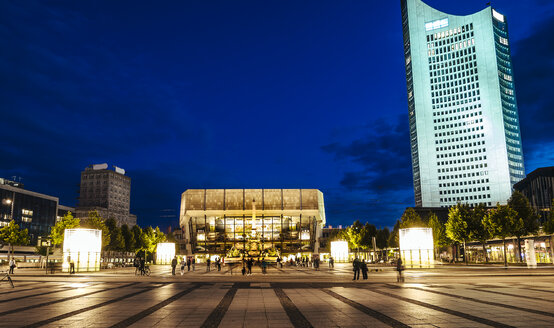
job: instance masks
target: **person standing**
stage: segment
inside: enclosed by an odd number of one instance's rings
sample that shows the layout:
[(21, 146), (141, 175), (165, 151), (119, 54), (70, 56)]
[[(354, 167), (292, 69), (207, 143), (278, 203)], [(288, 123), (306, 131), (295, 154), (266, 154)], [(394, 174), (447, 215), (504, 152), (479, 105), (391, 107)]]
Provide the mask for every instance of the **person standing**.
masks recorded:
[(209, 272), (211, 268), (210, 269), (211, 260), (209, 257), (206, 261), (207, 265), (206, 270), (206, 272)]
[(247, 262), (247, 270), (248, 268), (247, 274), (250, 275), (252, 274), (252, 271), (253, 261), (251, 257)]
[(74, 263), (71, 257), (71, 256), (68, 255), (67, 260), (69, 264), (69, 273), (71, 274), (75, 274), (75, 268)]
[(334, 258), (332, 257), (330, 257), (329, 262), (329, 268), (333, 269), (334, 267)]
[(175, 275), (175, 272), (177, 264), (177, 258), (176, 256), (172, 259), (171, 263), (172, 271), (172, 275)]
[(195, 264), (196, 260), (195, 262), (195, 257), (193, 257), (191, 263), (192, 261), (192, 267), (193, 273), (195, 270)]
[(397, 262), (397, 266), (396, 268), (398, 273), (397, 278), (397, 282), (404, 282), (404, 278), (402, 273), (404, 269), (403, 263), (401, 258), (399, 258)]
[(141, 257), (139, 262), (139, 266), (141, 274), (141, 275), (145, 275), (146, 273), (146, 269), (145, 271), (146, 266), (145, 259)]
[(359, 280), (360, 270), (360, 262), (358, 258), (356, 257), (353, 262), (353, 271), (354, 273), (353, 280)]
[(190, 271), (191, 265), (191, 261), (190, 257), (187, 257), (187, 271)]
[(366, 262), (364, 261), (366, 260), (362, 260), (361, 263), (361, 268), (363, 279), (363, 280), (367, 280), (368, 278), (368, 267)]
[(14, 274), (14, 270), (16, 267), (16, 263), (14, 258), (12, 256), (9, 262), (9, 274)]
[(186, 264), (184, 256), (181, 260), (180, 267), (181, 265), (181, 275), (185, 274), (184, 273), (184, 271)]
[(266, 274), (267, 265), (267, 261), (266, 263), (265, 258), (263, 258), (261, 262), (262, 272), (264, 274)]

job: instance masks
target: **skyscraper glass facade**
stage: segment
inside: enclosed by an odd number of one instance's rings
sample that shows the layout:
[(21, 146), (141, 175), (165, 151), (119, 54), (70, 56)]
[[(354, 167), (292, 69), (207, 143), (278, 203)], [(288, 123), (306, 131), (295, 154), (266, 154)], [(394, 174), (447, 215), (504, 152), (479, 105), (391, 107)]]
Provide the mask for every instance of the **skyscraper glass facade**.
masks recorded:
[(523, 156), (506, 18), (490, 6), (472, 15), (462, 16), (450, 15), (432, 8), (419, 0), (401, 0), (405, 63), (406, 69), (412, 162), (416, 206), (430, 207), (451, 206), (459, 202), (473, 205), (480, 203), (490, 204), (505, 203), (511, 194), (513, 185), (524, 178)]

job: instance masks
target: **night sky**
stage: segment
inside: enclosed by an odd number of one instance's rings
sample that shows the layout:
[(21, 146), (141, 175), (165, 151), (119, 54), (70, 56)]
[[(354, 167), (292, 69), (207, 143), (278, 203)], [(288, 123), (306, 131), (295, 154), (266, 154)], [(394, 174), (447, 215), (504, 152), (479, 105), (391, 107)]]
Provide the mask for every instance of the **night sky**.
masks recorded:
[[(56, 196), (63, 205), (76, 206), (80, 173), (87, 165), (104, 162), (124, 168), (132, 179), (131, 212), (138, 215), (139, 225), (177, 226), (181, 192), (190, 188), (318, 188), (324, 193), (328, 225), (349, 224), (354, 220), (370, 221), (378, 227), (391, 226), (407, 206), (414, 206), (400, 9), (400, 1), (173, 1), (5, 1), (0, 1), (0, 177), (20, 176), (27, 189)], [(538, 167), (554, 165), (554, 7), (552, 0), (493, 1), (493, 6), (508, 18), (527, 174)], [(426, 3), (445, 12), (463, 15), (484, 9), (486, 0), (430, 0)]]

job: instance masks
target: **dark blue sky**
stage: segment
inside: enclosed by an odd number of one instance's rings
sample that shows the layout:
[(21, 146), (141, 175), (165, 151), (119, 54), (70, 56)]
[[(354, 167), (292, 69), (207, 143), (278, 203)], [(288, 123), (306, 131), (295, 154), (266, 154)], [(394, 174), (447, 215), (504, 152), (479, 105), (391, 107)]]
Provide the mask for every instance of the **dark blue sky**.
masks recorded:
[[(62, 205), (76, 205), (80, 171), (90, 164), (107, 162), (125, 168), (132, 179), (132, 212), (138, 215), (140, 225), (177, 225), (181, 193), (188, 188), (318, 188), (325, 193), (328, 224), (348, 224), (357, 219), (391, 227), (406, 207), (414, 204), (413, 198), (399, 1), (197, 1), (193, 2), (89, 1), (0, 1), (0, 177), (20, 176), (28, 189), (60, 197)], [(554, 81), (554, 3), (548, 0), (492, 1), (496, 9), (508, 17), (527, 172), (554, 164), (554, 98), (551, 91)], [(448, 13), (468, 14), (484, 8), (485, 0), (448, 1), (428, 0), (429, 4)]]

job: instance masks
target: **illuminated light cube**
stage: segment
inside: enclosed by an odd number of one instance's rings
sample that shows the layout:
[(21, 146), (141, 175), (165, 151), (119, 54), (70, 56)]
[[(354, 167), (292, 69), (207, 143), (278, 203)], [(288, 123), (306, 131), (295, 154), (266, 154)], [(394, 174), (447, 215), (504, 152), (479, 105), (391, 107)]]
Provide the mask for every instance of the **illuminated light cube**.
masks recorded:
[(334, 259), (335, 262), (347, 262), (349, 259), (349, 251), (348, 242), (346, 241), (332, 241), (331, 244), (331, 255)]
[(434, 264), (434, 255), (433, 234), (431, 228), (409, 228), (407, 229), (400, 229), (399, 232), (400, 251), (403, 264), (407, 267), (432, 267)]
[(102, 230), (88, 229), (76, 228), (78, 229), (65, 229), (64, 234), (62, 271), (65, 272), (70, 272), (70, 263), (73, 263), (75, 272), (98, 271), (100, 270), (100, 262), (102, 246)]
[(156, 258), (156, 264), (171, 264), (171, 262), (175, 256), (175, 243), (158, 243), (157, 245)]

